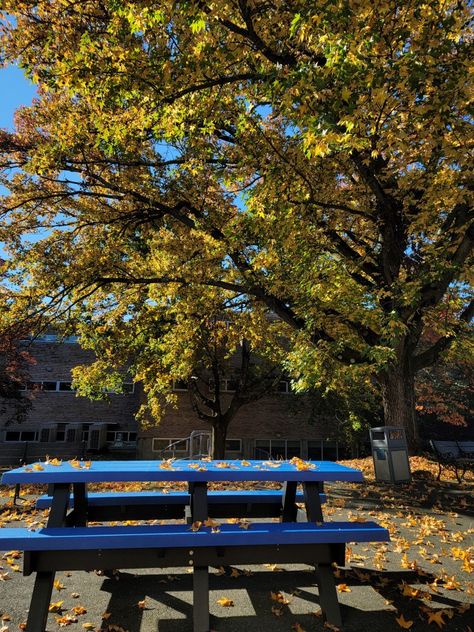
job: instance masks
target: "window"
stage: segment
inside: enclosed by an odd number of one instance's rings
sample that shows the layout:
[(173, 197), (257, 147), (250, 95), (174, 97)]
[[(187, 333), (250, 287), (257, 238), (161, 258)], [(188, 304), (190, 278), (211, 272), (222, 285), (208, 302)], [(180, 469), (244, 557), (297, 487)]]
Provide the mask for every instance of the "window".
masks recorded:
[(270, 458), (277, 459), (290, 459), (295, 456), (300, 456), (301, 452), (301, 442), (298, 440), (273, 439), (269, 440), (256, 440), (255, 445), (255, 458), (260, 459), (266, 459)]
[(187, 454), (189, 451), (189, 440), (186, 438), (153, 438), (152, 447), (152, 451), (162, 453), (167, 456), (180, 455)]
[[(232, 379), (226, 379), (222, 378), (220, 381), (220, 386), (221, 392), (226, 393), (235, 392), (237, 387), (237, 381)], [(214, 394), (215, 391), (215, 385), (214, 380), (210, 379), (209, 382), (209, 391)]]
[(59, 382), (59, 391), (64, 392), (70, 392), (73, 390), (71, 386), (71, 382)]
[(56, 391), (57, 389), (57, 382), (53, 381), (52, 382), (46, 381), (47, 382), (42, 382), (42, 390), (45, 391)]
[(7, 431), (5, 434), (5, 441), (14, 442), (33, 442), (38, 440), (38, 432), (33, 430), (24, 430), (22, 431)]
[(108, 430), (106, 434), (106, 443), (132, 443), (136, 442), (137, 438), (137, 432), (118, 430), (113, 430), (115, 431)]
[(282, 380), (278, 383), (277, 388), (277, 392), (286, 394), (291, 392), (290, 391), (290, 384), (287, 380)]
[(57, 428), (56, 437), (56, 441), (65, 441), (66, 437), (66, 424), (64, 423), (60, 423), (62, 424), (58, 424)]
[(239, 452), (241, 451), (241, 439), (228, 439), (227, 438), (225, 447), (226, 451)]
[(320, 439), (318, 440), (312, 440), (308, 441), (308, 458), (311, 460), (338, 460), (339, 447), (337, 441), (330, 439)]
[(40, 434), (39, 441), (42, 442), (48, 442), (49, 440), (49, 428), (43, 428), (40, 430)]

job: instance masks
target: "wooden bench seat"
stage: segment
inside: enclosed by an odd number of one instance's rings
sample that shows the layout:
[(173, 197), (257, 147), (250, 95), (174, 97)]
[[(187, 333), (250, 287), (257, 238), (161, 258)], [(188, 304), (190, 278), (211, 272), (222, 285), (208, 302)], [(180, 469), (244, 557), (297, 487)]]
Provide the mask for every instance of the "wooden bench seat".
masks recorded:
[[(190, 502), (190, 495), (186, 492), (175, 492), (146, 491), (144, 492), (94, 492), (88, 493), (88, 520), (93, 521), (138, 519), (177, 519), (183, 517), (185, 508)], [(214, 518), (237, 517), (277, 517), (281, 514), (282, 490), (253, 490), (249, 491), (208, 491), (209, 516)], [(51, 506), (52, 496), (44, 495), (37, 499), (36, 504), (37, 509), (46, 509)], [(298, 504), (304, 502), (303, 492), (297, 492), (295, 500)], [(321, 503), (326, 502), (326, 494), (320, 494)], [(74, 507), (74, 500), (71, 494), (70, 499), (70, 507)]]

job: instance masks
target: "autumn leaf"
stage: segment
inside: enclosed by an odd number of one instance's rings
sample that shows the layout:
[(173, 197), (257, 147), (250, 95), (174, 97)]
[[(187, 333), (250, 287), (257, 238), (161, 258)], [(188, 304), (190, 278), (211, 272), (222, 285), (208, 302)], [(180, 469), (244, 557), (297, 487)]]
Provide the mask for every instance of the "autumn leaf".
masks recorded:
[(396, 618), (396, 620), (399, 626), (405, 629), (409, 629), (413, 626), (413, 621), (409, 620), (405, 620), (403, 614), (400, 614), (400, 616)]
[(351, 588), (348, 587), (347, 584), (343, 583), (339, 584), (338, 583), (337, 588), (338, 592), (352, 592)]
[(79, 605), (80, 606), (75, 606), (72, 608), (71, 609), (74, 614), (78, 615), (82, 615), (87, 613), (87, 609), (83, 606)]
[(217, 604), (223, 607), (232, 607), (234, 606), (234, 602), (230, 599), (226, 597), (222, 597), (216, 601)]
[(434, 623), (440, 628), (441, 628), (447, 623), (442, 619), (444, 612), (443, 610), (436, 610), (438, 611), (433, 611), (427, 612), (428, 618), (428, 622), (429, 624)]
[(189, 530), (195, 532), (199, 531), (202, 525), (203, 525), (202, 521), (196, 521), (192, 523)]
[(278, 592), (272, 592), (270, 593), (271, 597), (271, 599), (283, 605), (288, 605), (291, 601), (285, 597), (280, 591), (276, 591)]
[(67, 587), (58, 580), (55, 580), (53, 584), (54, 588), (59, 591), (63, 590)]
[(90, 622), (87, 622), (82, 624), (82, 628), (83, 628), (90, 631), (95, 630), (95, 626), (94, 624)]

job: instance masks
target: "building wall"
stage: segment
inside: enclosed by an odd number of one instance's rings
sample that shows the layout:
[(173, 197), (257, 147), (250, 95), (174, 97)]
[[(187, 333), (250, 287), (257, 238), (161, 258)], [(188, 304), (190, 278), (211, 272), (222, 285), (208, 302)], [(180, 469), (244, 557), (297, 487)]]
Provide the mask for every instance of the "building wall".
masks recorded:
[[(139, 429), (134, 418), (144, 393), (137, 387), (132, 394), (109, 394), (107, 401), (91, 401), (67, 391), (36, 391), (32, 400), (32, 407), (27, 419), (21, 425), (7, 424), (9, 417), (8, 410), (0, 414), (0, 464), (17, 464), (25, 455), (25, 438), (36, 432), (36, 440), (28, 439), (27, 460), (31, 461), (48, 455), (67, 458), (80, 456), (87, 446), (89, 424), (103, 424), (102, 440), (105, 444), (99, 452), (106, 457), (157, 459), (167, 456), (186, 456), (190, 453), (187, 440), (193, 431), (210, 431), (209, 425), (198, 419), (192, 408), (189, 393), (177, 390), (178, 402), (177, 408), (169, 408), (160, 423)], [(299, 455), (304, 458), (336, 458), (337, 454), (334, 438), (336, 430), (333, 420), (312, 414), (309, 401), (304, 397), (286, 393), (274, 393), (241, 408), (229, 427), (228, 435), (229, 443), (227, 457), (232, 458), (262, 458)], [(74, 341), (66, 342), (54, 341), (54, 336), (48, 336), (46, 341), (37, 340), (29, 349), (37, 363), (31, 367), (31, 381), (45, 383), (67, 383), (71, 381), (71, 369), (77, 365), (91, 363), (94, 358), (92, 353), (83, 349)], [(52, 424), (57, 426), (57, 437), (40, 433)], [(80, 424), (73, 440), (66, 440), (66, 430), (74, 428), (74, 424)], [(6, 441), (15, 432), (21, 433), (18, 441)], [(182, 439), (172, 450), (165, 450), (169, 443)], [(27, 391), (25, 395), (31, 398), (33, 391)], [(108, 430), (108, 441), (103, 440)]]
[[(138, 393), (116, 394), (108, 394), (108, 401), (92, 401), (85, 397), (78, 397), (74, 392), (65, 390), (52, 392), (29, 388), (24, 395), (32, 399), (32, 406), (26, 419), (22, 424), (9, 423), (11, 412), (7, 409), (0, 413), (0, 464), (8, 464), (17, 463), (24, 453), (25, 447), (24, 437), (28, 438), (27, 457), (29, 461), (49, 455), (63, 458), (79, 456), (84, 449), (83, 440), (87, 438), (87, 429), (84, 424), (108, 424), (109, 432), (137, 432), (135, 416), (139, 403)], [(36, 363), (30, 367), (31, 383), (47, 383), (49, 389), (55, 381), (57, 388), (66, 388), (71, 379), (71, 369), (77, 365), (91, 363), (94, 358), (92, 352), (82, 349), (76, 341), (69, 343), (37, 340), (28, 348)], [(56, 440), (50, 441), (40, 434), (41, 428), (52, 427), (57, 424), (60, 439), (73, 424), (83, 424), (84, 434), (78, 430), (74, 435), (74, 441)], [(136, 440), (133, 444), (122, 446), (124, 452), (134, 457), (136, 449)], [(11, 441), (5, 439), (13, 437), (15, 432), (20, 432), (20, 441)], [(36, 439), (31, 439), (32, 432), (36, 433)]]

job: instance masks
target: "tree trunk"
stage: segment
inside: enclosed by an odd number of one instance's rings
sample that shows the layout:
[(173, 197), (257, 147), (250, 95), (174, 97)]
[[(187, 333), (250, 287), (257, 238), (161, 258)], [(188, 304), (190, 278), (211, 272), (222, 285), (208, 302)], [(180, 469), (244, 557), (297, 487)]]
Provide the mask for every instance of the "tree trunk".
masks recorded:
[(211, 447), (211, 455), (213, 459), (225, 459), (225, 449), (227, 430), (227, 425), (222, 423), (217, 422), (213, 424), (212, 430)]
[(384, 421), (385, 425), (394, 426), (400, 426), (404, 428), (410, 453), (415, 452), (418, 446), (419, 438), (416, 424), (415, 407), (415, 374), (408, 361), (392, 366), (379, 376), (379, 381), (381, 385), (382, 396), (384, 411)]

